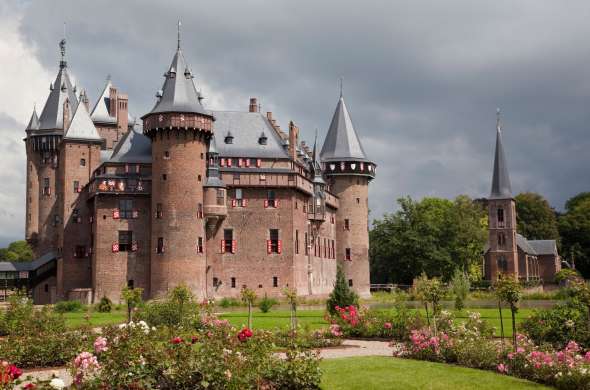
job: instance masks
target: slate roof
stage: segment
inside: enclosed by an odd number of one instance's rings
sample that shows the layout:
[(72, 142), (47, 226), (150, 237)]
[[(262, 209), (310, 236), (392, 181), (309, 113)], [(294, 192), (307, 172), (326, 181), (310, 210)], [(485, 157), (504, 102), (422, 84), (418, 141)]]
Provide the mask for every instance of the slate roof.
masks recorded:
[(6, 262), (4, 261), (0, 262), (0, 272), (29, 271), (34, 270), (57, 258), (55, 252), (49, 252), (35, 260), (31, 262)]
[(69, 99), (70, 105), (72, 107), (76, 107), (78, 103), (76, 95), (75, 87), (72, 86), (65, 61), (60, 64), (60, 69), (55, 80), (50, 87), (50, 92), (39, 119), (40, 124), (39, 129), (43, 130), (52, 129), (63, 129), (63, 104), (66, 98)]
[(110, 89), (112, 85), (110, 78), (108, 78), (106, 83), (101, 94), (91, 112), (91, 117), (94, 123), (115, 124), (117, 123), (117, 118), (111, 115), (109, 111), (110, 107)]
[(341, 95), (337, 105), (320, 154), (321, 161), (339, 161), (343, 160), (364, 161), (368, 161), (365, 153), (358, 136), (355, 130), (346, 105)]
[(205, 109), (201, 103), (200, 94), (197, 90), (193, 80), (194, 76), (186, 62), (183, 54), (179, 45), (168, 70), (164, 75), (165, 79), (162, 89), (158, 92), (159, 98), (149, 114), (172, 112), (198, 113), (206, 115), (212, 115)]
[(36, 108), (34, 108), (34, 109), (29, 122), (26, 128), (27, 132), (29, 130), (35, 130), (39, 129), (40, 124), (39, 119), (37, 115)]
[(538, 255), (558, 255), (556, 241), (554, 240), (529, 240), (528, 242)]
[(149, 138), (134, 129), (130, 129), (121, 139), (117, 144), (108, 160), (109, 162), (126, 163), (149, 163), (152, 161), (151, 148), (151, 142)]
[(99, 135), (94, 125), (84, 103), (78, 103), (70, 123), (64, 135), (64, 139), (76, 140), (95, 141), (102, 142), (102, 139)]
[(512, 193), (508, 170), (507, 163), (502, 142), (502, 132), (500, 126), (498, 125), (496, 135), (496, 145), (493, 170), (492, 186), (491, 190), (490, 199), (502, 199), (513, 198)]
[[(213, 111), (212, 113), (216, 119), (214, 123), (214, 131), (218, 138), (216, 145), (221, 157), (238, 157), (288, 159), (288, 154), (283, 145), (282, 139), (271, 125), (266, 117), (260, 113), (256, 112), (218, 111)], [(233, 137), (233, 142), (230, 144), (224, 142), (225, 135), (230, 131)], [(265, 145), (259, 144), (259, 138), (263, 132), (268, 139)]]
[(517, 246), (526, 253), (529, 254), (533, 255), (537, 255), (536, 251), (535, 250), (530, 244), (528, 240), (523, 236), (517, 233), (516, 235), (517, 239)]

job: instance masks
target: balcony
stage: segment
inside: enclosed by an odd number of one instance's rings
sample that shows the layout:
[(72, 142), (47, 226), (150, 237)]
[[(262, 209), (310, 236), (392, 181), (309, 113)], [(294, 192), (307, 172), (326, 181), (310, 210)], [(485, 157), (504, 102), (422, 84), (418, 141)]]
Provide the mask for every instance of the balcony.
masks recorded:
[(151, 181), (139, 178), (96, 178), (89, 184), (89, 192), (92, 194), (106, 193), (129, 194), (151, 194)]

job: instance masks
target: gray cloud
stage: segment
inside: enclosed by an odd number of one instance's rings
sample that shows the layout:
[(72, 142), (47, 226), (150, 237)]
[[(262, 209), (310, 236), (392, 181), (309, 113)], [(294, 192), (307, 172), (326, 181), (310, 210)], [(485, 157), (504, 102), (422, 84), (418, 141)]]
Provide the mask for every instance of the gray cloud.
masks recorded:
[(264, 110), (273, 111), (284, 128), (291, 118), (301, 125), (304, 136), (311, 141), (315, 127), (324, 135), (337, 101), (337, 79), (343, 75), (346, 100), (367, 152), (379, 166), (377, 178), (371, 186), (372, 217), (377, 217), (394, 208), (395, 199), (404, 195), (453, 197), (463, 192), (475, 197), (486, 196), (490, 188), (496, 106), (502, 106), (506, 147), (514, 191), (540, 191), (559, 210), (570, 196), (588, 189), (590, 181), (590, 139), (588, 135), (590, 84), (590, 52), (587, 46), (589, 2), (571, 0), (566, 7), (557, 2), (521, 1), (373, 1), (363, 2), (321, 1), (276, 2), (254, 1), (88, 1), (64, 0), (29, 3), (25, 8), (20, 31), (26, 41), (38, 48), (38, 58), (45, 68), (57, 71), (57, 42), (61, 38), (62, 20), (68, 23), (68, 60), (78, 81), (95, 99), (108, 73), (117, 85), (129, 94), (131, 111), (138, 116), (150, 109), (176, 45), (176, 21), (182, 18), (182, 38), (185, 54), (214, 109), (246, 109), (248, 96), (260, 97)]

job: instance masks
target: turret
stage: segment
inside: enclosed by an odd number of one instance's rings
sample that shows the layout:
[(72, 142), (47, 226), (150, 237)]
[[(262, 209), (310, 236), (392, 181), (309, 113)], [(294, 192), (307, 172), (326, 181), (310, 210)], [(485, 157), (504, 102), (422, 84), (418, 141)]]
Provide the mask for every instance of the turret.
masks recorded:
[(133, 123), (134, 119), (130, 117), (128, 110), (128, 98), (126, 94), (120, 93), (112, 83), (110, 76), (108, 76), (104, 87), (101, 94), (91, 112), (91, 116), (92, 120), (96, 126), (100, 136), (104, 139), (104, 143), (103, 147), (107, 149), (113, 149), (118, 142), (129, 129), (129, 123)]
[(207, 171), (207, 176), (204, 187), (204, 209), (205, 217), (207, 221), (207, 225), (214, 229), (218, 224), (222, 220), (227, 216), (227, 210), (226, 199), (227, 193), (226, 186), (221, 179), (219, 163), (219, 153), (216, 146), (215, 136), (212, 136), (209, 141), (209, 145), (207, 155), (208, 160)]
[(519, 271), (516, 228), (516, 215), (515, 202), (512, 193), (507, 164), (502, 141), (502, 130), (500, 120), (500, 110), (497, 114), (496, 135), (496, 141), (491, 192), (488, 201), (488, 224), (490, 249), (487, 255), (486, 278), (496, 280), (499, 274), (512, 274), (518, 277)]
[(357, 134), (352, 123), (350, 115), (341, 94), (320, 154), (320, 157), (330, 190), (339, 197), (339, 207), (336, 213), (336, 229), (337, 239), (336, 258), (342, 266), (349, 284), (356, 292), (365, 297), (370, 295), (368, 219), (368, 185), (375, 175), (375, 164), (367, 158)]
[(166, 294), (168, 290), (180, 284), (186, 284), (197, 297), (206, 297), (206, 271), (204, 201), (203, 187), (207, 165), (206, 156), (208, 142), (212, 135), (213, 115), (201, 105), (201, 97), (196, 88), (193, 75), (182, 53), (179, 38), (176, 52), (166, 73), (163, 88), (158, 91), (156, 104), (150, 112), (142, 117), (144, 124), (144, 132), (152, 141), (152, 206), (153, 214), (151, 244), (152, 242), (151, 269), (151, 296), (157, 297)]

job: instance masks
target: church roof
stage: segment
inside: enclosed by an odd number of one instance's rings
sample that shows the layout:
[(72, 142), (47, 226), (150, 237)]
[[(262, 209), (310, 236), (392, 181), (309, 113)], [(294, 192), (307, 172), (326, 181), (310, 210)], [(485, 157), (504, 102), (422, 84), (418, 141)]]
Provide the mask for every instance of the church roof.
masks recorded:
[(151, 142), (149, 138), (134, 129), (130, 129), (121, 139), (113, 150), (113, 152), (108, 161), (110, 162), (127, 163), (149, 163), (152, 161), (151, 148)]
[(339, 100), (321, 151), (320, 156), (321, 161), (337, 161), (344, 160), (367, 161), (366, 155), (364, 151), (358, 136), (355, 130), (342, 95)]
[(490, 199), (502, 199), (513, 198), (512, 194), (511, 185), (509, 177), (508, 168), (503, 146), (502, 141), (502, 131), (498, 121), (496, 136), (496, 145), (493, 170), (492, 186), (491, 190)]
[(84, 103), (78, 103), (69, 125), (63, 139), (91, 141), (98, 141), (102, 142), (102, 139), (99, 135), (94, 125)]
[(37, 115), (36, 108), (34, 108), (34, 109), (29, 122), (26, 128), (27, 132), (29, 130), (35, 130), (39, 129), (40, 124), (39, 119)]
[(77, 106), (78, 102), (75, 89), (70, 80), (67, 70), (67, 66), (64, 60), (60, 65), (60, 69), (55, 80), (50, 87), (50, 92), (44, 107), (39, 118), (39, 129), (43, 130), (48, 129), (63, 129), (63, 105), (66, 99), (69, 99), (71, 108)]
[[(214, 130), (216, 134), (224, 135), (231, 131), (233, 139), (231, 143), (225, 143), (223, 139), (216, 142), (217, 149), (221, 157), (237, 157), (268, 158), (285, 159), (289, 158), (288, 154), (283, 146), (281, 138), (277, 132), (270, 124), (267, 118), (260, 113), (256, 112), (220, 111), (213, 111), (212, 113), (216, 119), (214, 125)], [(264, 133), (267, 139), (265, 145), (259, 142), (262, 133)]]
[(538, 255), (558, 255), (556, 240), (529, 240), (528, 242)]
[(95, 105), (91, 112), (91, 118), (95, 123), (116, 124), (117, 122), (117, 118), (111, 115), (109, 111), (110, 107), (110, 89), (112, 85), (110, 78), (107, 78), (107, 81), (102, 92), (100, 96), (97, 100)]

